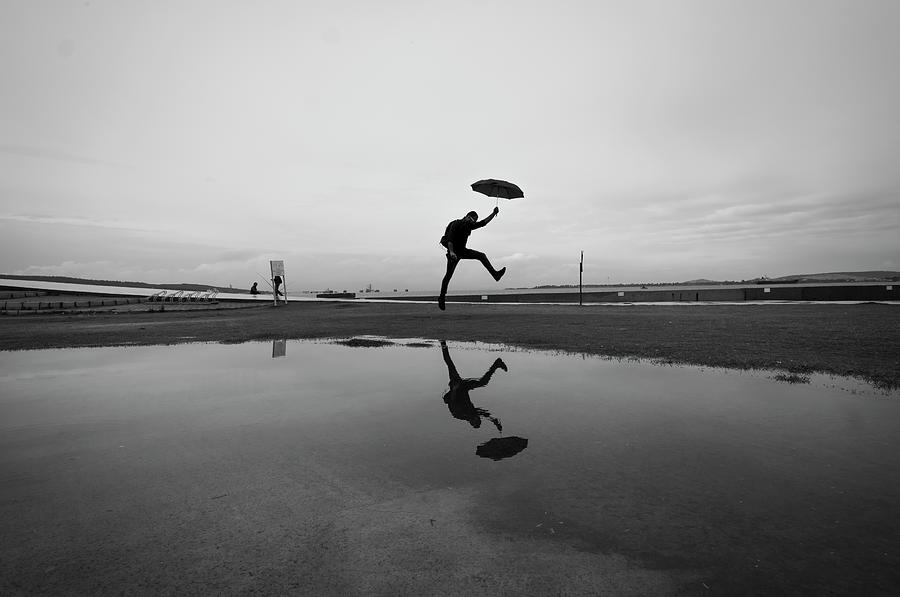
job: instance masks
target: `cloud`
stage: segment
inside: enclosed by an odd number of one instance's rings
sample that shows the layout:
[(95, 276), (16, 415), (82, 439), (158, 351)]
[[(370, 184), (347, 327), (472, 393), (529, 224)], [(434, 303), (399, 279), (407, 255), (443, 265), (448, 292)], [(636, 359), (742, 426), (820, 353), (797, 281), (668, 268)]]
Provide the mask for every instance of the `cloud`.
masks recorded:
[(0, 221), (15, 222), (27, 224), (42, 224), (54, 226), (71, 226), (93, 228), (100, 228), (139, 232), (155, 232), (159, 233), (163, 231), (129, 221), (99, 219), (99, 218), (65, 217), (15, 214), (0, 214)]
[[(77, 276), (71, 272), (97, 272), (101, 271), (106, 272), (113, 270), (118, 264), (111, 260), (88, 262), (79, 262), (68, 260), (56, 264), (40, 265), (34, 265), (21, 269), (10, 272), (17, 275), (60, 275)], [(88, 274), (78, 274), (78, 276), (86, 275)]]
[(499, 258), (498, 261), (505, 263), (513, 262), (518, 263), (538, 260), (539, 258), (536, 254), (516, 252), (512, 254), (506, 255)]
[(121, 164), (107, 160), (98, 159), (70, 153), (50, 148), (24, 145), (17, 145), (5, 144), (0, 146), (0, 153), (4, 153), (15, 156), (39, 159), (44, 159), (81, 164), (109, 166), (114, 167), (119, 167), (123, 165)]

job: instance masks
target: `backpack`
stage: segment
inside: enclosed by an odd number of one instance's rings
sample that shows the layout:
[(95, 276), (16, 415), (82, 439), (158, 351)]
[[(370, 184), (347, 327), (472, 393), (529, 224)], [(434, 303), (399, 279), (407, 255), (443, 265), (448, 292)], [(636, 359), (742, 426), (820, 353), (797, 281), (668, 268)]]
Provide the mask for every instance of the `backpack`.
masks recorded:
[(446, 227), (444, 235), (440, 238), (439, 244), (447, 248), (452, 228), (454, 227), (458, 220), (454, 220), (449, 223)]

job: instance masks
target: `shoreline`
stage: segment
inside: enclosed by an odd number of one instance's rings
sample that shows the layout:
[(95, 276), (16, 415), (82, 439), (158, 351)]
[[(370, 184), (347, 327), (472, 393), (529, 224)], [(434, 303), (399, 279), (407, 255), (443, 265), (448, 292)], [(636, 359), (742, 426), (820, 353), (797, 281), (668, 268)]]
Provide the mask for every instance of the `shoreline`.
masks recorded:
[[(589, 286), (580, 291), (578, 287), (467, 289), (448, 291), (447, 302), (485, 303), (582, 304), (586, 305), (634, 303), (696, 303), (789, 302), (879, 302), (900, 303), (900, 286), (888, 280), (860, 282), (790, 282), (719, 284), (631, 286)], [(0, 298), (22, 295), (34, 297), (33, 302), (70, 303), (73, 296), (129, 298), (138, 301), (175, 302), (264, 303), (273, 299), (270, 293), (251, 294), (233, 289), (208, 288), (202, 291), (149, 286), (110, 285), (12, 279), (0, 277)], [(289, 299), (302, 301), (342, 299), (368, 301), (435, 302), (439, 299), (435, 290), (395, 291), (304, 291), (292, 293)], [(0, 304), (0, 310), (9, 310), (4, 304)]]

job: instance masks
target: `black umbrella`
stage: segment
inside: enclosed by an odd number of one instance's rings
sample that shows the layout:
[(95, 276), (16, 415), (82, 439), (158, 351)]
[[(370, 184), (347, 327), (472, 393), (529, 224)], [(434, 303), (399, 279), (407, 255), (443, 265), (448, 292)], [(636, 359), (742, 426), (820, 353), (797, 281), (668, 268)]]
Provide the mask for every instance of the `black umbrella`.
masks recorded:
[(507, 199), (524, 198), (524, 193), (517, 185), (503, 180), (486, 179), (472, 183), (471, 188), (475, 191), (484, 194), (490, 197), (494, 197)]
[(526, 448), (528, 443), (527, 439), (515, 436), (495, 438), (478, 446), (475, 451), (477, 455), (484, 458), (489, 458), (496, 461), (513, 456)]

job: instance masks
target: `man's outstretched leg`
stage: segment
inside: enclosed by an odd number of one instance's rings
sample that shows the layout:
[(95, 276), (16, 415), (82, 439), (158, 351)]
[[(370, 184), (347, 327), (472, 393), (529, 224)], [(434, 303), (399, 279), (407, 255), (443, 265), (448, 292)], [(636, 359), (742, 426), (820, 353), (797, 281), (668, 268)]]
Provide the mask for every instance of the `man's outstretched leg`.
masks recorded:
[(506, 267), (497, 270), (493, 267), (488, 258), (485, 254), (477, 251), (472, 251), (473, 257), (479, 260), (497, 282), (505, 275)]
[(454, 259), (447, 255), (447, 263), (445, 276), (442, 281), (440, 295), (438, 301), (438, 305), (441, 310), (445, 310), (445, 299), (449, 283), (457, 266), (459, 261), (458, 259)]

